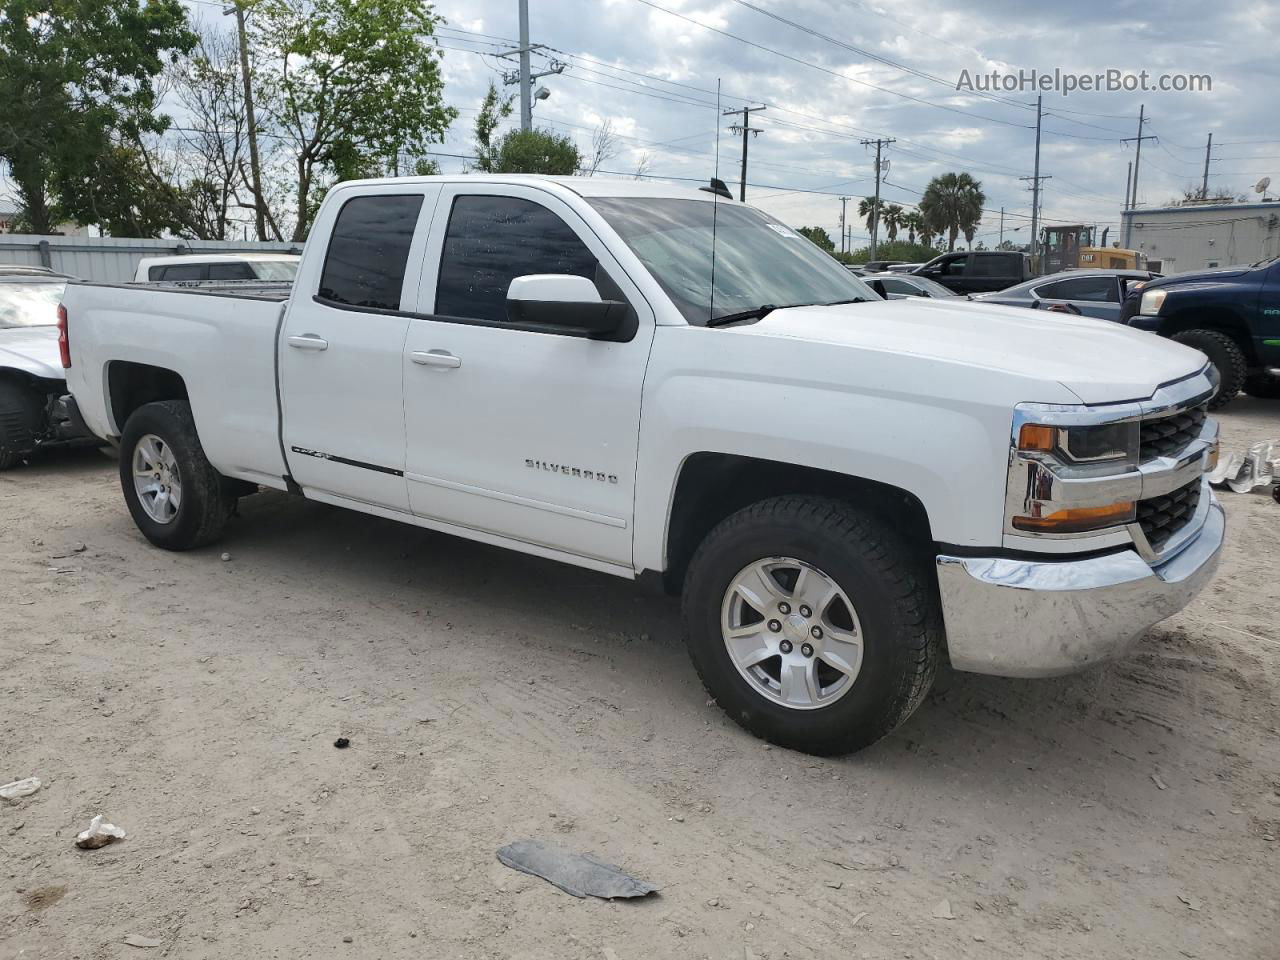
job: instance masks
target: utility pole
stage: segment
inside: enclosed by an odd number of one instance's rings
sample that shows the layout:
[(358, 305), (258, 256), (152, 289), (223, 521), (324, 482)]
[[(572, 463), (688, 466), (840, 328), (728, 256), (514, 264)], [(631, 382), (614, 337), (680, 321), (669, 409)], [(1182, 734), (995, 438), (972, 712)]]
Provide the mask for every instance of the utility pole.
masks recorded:
[(1042, 114), (1042, 94), (1037, 96), (1037, 113), (1035, 143), (1035, 153), (1033, 175), (1033, 206), (1032, 213), (1030, 255), (1033, 272), (1038, 271), (1037, 260), (1039, 249), (1039, 224), (1040, 160), (1041, 128)]
[[(520, 115), (521, 131), (532, 130), (533, 82), (544, 76), (563, 73), (567, 64), (553, 59), (548, 70), (536, 73), (531, 72), (530, 55), (533, 51), (543, 48), (545, 44), (530, 44), (528, 0), (518, 0), (519, 24), (519, 48), (496, 54), (500, 58), (505, 58), (515, 55), (519, 56), (519, 71), (503, 73), (504, 85), (519, 84)], [(543, 100), (550, 91), (543, 91)]]
[(852, 198), (846, 197), (839, 197), (842, 207), (840, 218), (841, 246), (841, 253), (847, 253), (846, 242), (846, 210), (848, 202)]
[(1201, 195), (1201, 200), (1207, 200), (1207, 185), (1211, 155), (1212, 141), (1212, 134), (1210, 131), (1208, 138), (1206, 149)]
[(881, 158), (882, 148), (896, 142), (895, 138), (882, 139), (878, 138), (873, 140), (869, 139), (862, 140), (861, 144), (865, 146), (875, 145), (876, 149), (875, 170), (875, 183), (874, 206), (872, 212), (872, 218), (870, 242), (870, 254), (869, 259), (874, 260), (877, 255), (877, 245), (880, 208), (880, 188), (882, 167)]
[(757, 135), (761, 132), (760, 128), (750, 128), (750, 113), (765, 110), (765, 105), (751, 107), (745, 106), (739, 110), (722, 111), (724, 116), (736, 115), (741, 112), (743, 119), (740, 125), (736, 123), (730, 126), (730, 131), (736, 133), (741, 132), (742, 138), (742, 147), (740, 193), (740, 201), (745, 201), (745, 193), (747, 181), (748, 146), (748, 134)]
[(998, 249), (1003, 249), (1004, 236), (1004, 209), (1003, 205), (1000, 209), (999, 232), (999, 244)]
[(251, 177), (254, 196), (255, 222), (257, 240), (263, 241), (267, 240), (261, 180), (260, 158), (257, 140), (256, 118), (248, 56), (248, 46), (244, 10), (241, 0), (237, 1), (231, 8), (223, 8), (224, 15), (235, 14), (238, 35), (240, 63), (244, 92), (246, 119), (250, 152)]
[(532, 79), (531, 79), (528, 0), (519, 0), (519, 35), (520, 105), (521, 129), (526, 132), (532, 128)]
[[(1141, 146), (1145, 139), (1157, 139), (1156, 135), (1143, 135), (1143, 129), (1145, 120), (1145, 104), (1140, 106), (1136, 141), (1136, 149), (1133, 167), (1132, 187), (1130, 194), (1130, 210), (1135, 209), (1138, 201), (1137, 196), (1139, 178)], [(1133, 217), (1129, 216), (1125, 221), (1124, 248), (1130, 249), (1130, 243)], [(1126, 139), (1121, 143), (1128, 143)]]
[(1130, 193), (1132, 173), (1132, 161), (1129, 161), (1127, 168), (1125, 189), (1126, 191), (1123, 209), (1128, 211), (1130, 203)]

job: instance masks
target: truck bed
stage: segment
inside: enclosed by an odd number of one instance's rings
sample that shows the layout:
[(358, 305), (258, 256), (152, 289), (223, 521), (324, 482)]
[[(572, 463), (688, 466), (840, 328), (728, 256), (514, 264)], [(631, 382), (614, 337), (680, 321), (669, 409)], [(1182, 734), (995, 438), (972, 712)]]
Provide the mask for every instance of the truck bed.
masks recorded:
[(224, 475), (281, 488), (286, 470), (280, 446), (276, 381), (276, 337), (287, 296), (286, 289), (263, 290), (261, 284), (230, 282), (218, 286), (182, 287), (133, 284), (75, 282), (68, 284), (63, 300), (67, 313), (72, 364), (67, 382), (89, 427), (99, 436), (119, 438), (124, 420), (115, 414), (129, 401), (112, 391), (111, 365), (124, 362), (149, 365), (180, 375), (189, 395), (202, 445), (210, 462)]

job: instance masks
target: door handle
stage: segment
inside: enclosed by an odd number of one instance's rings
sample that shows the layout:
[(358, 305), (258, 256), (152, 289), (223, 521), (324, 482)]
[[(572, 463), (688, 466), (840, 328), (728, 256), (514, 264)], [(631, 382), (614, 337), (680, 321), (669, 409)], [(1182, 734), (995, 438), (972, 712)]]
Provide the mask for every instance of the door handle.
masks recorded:
[(287, 336), (287, 342), (290, 346), (301, 349), (323, 351), (328, 349), (328, 341), (314, 334)]
[(415, 351), (410, 354), (411, 361), (420, 365), (451, 369), (459, 368), (462, 364), (461, 359), (443, 350), (434, 350), (430, 351)]

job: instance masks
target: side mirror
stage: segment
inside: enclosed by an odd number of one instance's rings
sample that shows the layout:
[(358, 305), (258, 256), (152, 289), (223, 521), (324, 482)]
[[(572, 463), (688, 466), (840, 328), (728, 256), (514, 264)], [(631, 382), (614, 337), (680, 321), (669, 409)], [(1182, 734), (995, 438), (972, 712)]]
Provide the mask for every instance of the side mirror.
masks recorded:
[(513, 278), (510, 284), (506, 300), (508, 318), (512, 322), (601, 336), (613, 333), (619, 329), (629, 310), (627, 303), (611, 300), (602, 300), (593, 281), (577, 275), (538, 274)]

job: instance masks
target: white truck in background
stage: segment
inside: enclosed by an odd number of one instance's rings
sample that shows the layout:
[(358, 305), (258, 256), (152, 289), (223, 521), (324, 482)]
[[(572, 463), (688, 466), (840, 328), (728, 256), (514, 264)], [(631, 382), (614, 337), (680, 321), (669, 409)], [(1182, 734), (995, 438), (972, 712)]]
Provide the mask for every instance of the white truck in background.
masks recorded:
[(1151, 625), (1186, 605), (1214, 573), (1223, 537), (1223, 515), (1203, 476), (1216, 454), (1216, 426), (1204, 413), (1215, 386), (1201, 353), (1102, 321), (945, 300), (884, 301), (826, 254), (766, 214), (711, 193), (629, 181), (466, 176), (343, 183), (326, 195), (288, 298), (72, 283), (62, 302), (62, 356), (78, 413), (96, 435), (119, 443), (123, 498), (143, 535), (165, 549), (197, 548), (222, 536), (236, 498), (266, 487), (629, 578), (658, 580), (682, 595), (688, 650), (708, 690), (740, 725), (779, 744), (819, 754), (859, 749), (895, 729), (920, 703), (944, 654), (957, 669), (1024, 678), (1073, 672), (1120, 654)]

